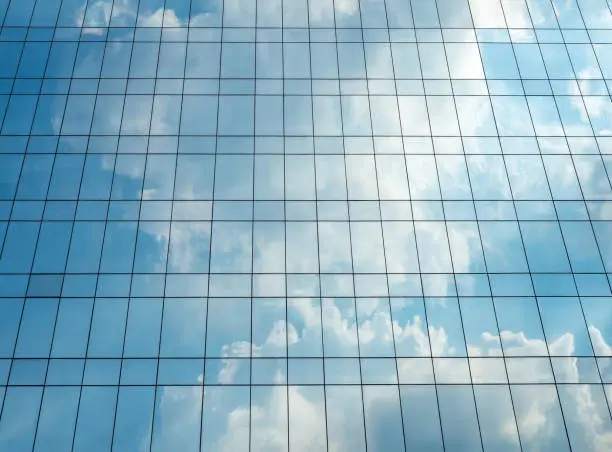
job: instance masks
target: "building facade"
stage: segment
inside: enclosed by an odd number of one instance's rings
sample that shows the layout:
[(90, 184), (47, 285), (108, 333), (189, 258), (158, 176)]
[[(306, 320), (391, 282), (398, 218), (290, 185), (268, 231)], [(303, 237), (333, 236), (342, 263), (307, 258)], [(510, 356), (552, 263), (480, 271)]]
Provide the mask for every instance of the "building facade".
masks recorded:
[(0, 0), (0, 451), (333, 451), (612, 451), (612, 98), (612, 2), (608, 0)]

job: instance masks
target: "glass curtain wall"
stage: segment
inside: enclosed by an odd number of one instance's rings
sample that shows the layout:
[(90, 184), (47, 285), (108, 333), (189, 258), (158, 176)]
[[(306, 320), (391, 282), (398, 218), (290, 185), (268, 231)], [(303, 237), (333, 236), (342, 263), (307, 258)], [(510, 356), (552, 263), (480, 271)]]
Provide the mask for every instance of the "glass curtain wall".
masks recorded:
[(266, 451), (612, 451), (612, 0), (0, 0), (0, 451)]

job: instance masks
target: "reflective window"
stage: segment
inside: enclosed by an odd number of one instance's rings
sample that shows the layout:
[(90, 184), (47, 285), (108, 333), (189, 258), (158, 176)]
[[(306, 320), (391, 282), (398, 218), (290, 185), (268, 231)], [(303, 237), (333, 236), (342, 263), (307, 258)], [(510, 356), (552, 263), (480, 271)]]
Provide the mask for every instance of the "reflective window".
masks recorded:
[(612, 365), (612, 100), (612, 4), (607, 0), (0, 0), (0, 450), (373, 451), (519, 451), (608, 450), (611, 429)]

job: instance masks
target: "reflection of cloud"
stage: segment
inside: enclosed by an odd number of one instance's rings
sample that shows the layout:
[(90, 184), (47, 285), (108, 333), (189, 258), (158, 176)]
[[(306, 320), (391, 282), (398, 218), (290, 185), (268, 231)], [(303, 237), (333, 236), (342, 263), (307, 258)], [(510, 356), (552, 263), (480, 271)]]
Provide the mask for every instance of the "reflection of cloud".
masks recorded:
[(75, 25), (79, 27), (88, 27), (83, 33), (90, 34), (103, 34), (101, 27), (107, 27), (110, 23), (111, 15), (113, 8), (112, 2), (100, 0), (101, 1), (93, 1), (88, 7), (87, 0), (76, 13), (75, 21)]
[(140, 15), (139, 20), (139, 25), (145, 27), (165, 27), (169, 27), (174, 28), (183, 26), (184, 24), (177, 16), (173, 9), (168, 9), (160, 8), (155, 11), (149, 15)]
[[(592, 67), (588, 67), (577, 73), (578, 82), (569, 82), (569, 91), (572, 96), (571, 101), (572, 105), (580, 114), (580, 119), (584, 122), (588, 124), (590, 120), (594, 120), (602, 116), (607, 117), (608, 119), (612, 118), (612, 105), (606, 95), (606, 92), (600, 92), (593, 88), (593, 79), (597, 82), (601, 80), (601, 75), (599, 71)], [(595, 130), (596, 134), (603, 135), (607, 134), (607, 129), (603, 130)]]
[[(528, 387), (513, 387), (512, 392), (518, 418), (515, 422), (512, 412), (501, 408), (506, 406), (504, 392), (493, 392), (479, 402), (478, 409), (492, 418), (494, 430), (487, 433), (491, 441), (517, 445), (516, 426), (517, 422), (522, 441), (539, 450), (550, 450), (547, 444), (554, 444), (563, 427), (558, 416), (559, 400), (553, 391)], [(561, 401), (566, 420), (579, 430), (572, 432), (572, 440), (583, 450), (605, 451), (609, 448), (612, 434), (597, 386), (577, 386), (564, 392)], [(262, 401), (254, 401), (251, 409), (253, 442), (262, 445), (265, 438), (274, 450), (284, 450), (287, 430), (287, 389), (283, 385), (270, 389), (268, 396)], [(288, 391), (291, 422), (290, 435), (296, 435), (296, 444), (317, 445), (325, 427), (313, 423), (311, 418), (323, 412), (322, 400), (309, 394), (304, 388), (290, 387)], [(470, 372), (475, 380), (504, 382), (506, 377), (502, 367), (496, 375), (490, 358), (470, 360), (471, 368), (467, 368), (464, 359), (435, 359), (435, 372), (439, 382), (470, 382)], [(453, 351), (444, 329), (430, 328), (426, 335), (422, 319), (415, 317), (403, 327), (394, 322), (396, 341), (412, 340), (418, 355), (429, 356), (429, 346), (439, 356)], [(227, 415), (224, 433), (220, 434), (219, 443), (220, 450), (231, 450), (245, 444), (249, 435), (248, 407), (240, 406)], [(503, 331), (501, 335), (504, 340), (506, 353), (517, 356), (547, 356), (546, 346), (542, 340), (529, 338), (522, 332)], [(335, 306), (325, 312), (326, 328), (331, 330), (337, 339), (348, 344), (355, 340), (354, 325)], [(359, 324), (360, 340), (367, 342), (392, 340), (386, 333), (389, 329), (381, 325), (391, 323), (388, 315), (374, 312), (373, 317)], [(521, 381), (529, 382), (550, 381), (551, 371), (548, 358), (527, 361), (520, 365)], [(408, 376), (412, 382), (431, 382), (430, 370), (423, 361), (406, 359), (399, 362), (398, 374)], [(471, 356), (500, 356), (499, 338), (484, 332), (481, 347), (467, 345)], [(554, 367), (558, 381), (581, 381), (577, 358), (570, 357), (563, 360), (563, 365)], [(368, 389), (366, 413), (373, 408), (369, 404), (391, 408), (395, 402), (386, 389)], [(550, 354), (569, 357), (574, 351), (573, 334), (567, 333), (550, 343)], [(350, 430), (334, 432), (334, 438), (341, 438), (336, 444), (330, 444), (331, 450), (343, 451), (350, 442)], [(345, 410), (341, 422), (350, 426), (361, 418), (362, 413)], [(351, 400), (334, 397), (334, 404), (350, 406)], [(275, 325), (269, 337), (284, 333), (284, 328)], [(470, 407), (457, 403), (454, 408), (462, 412), (462, 406), (468, 411)], [(317, 328), (315, 315), (308, 328)], [(610, 348), (599, 335), (602, 345), (608, 353)], [(591, 326), (591, 334), (596, 337), (600, 332)], [(253, 346), (254, 352), (264, 346)], [(395, 381), (395, 375), (385, 377)]]
[[(578, 96), (595, 92), (597, 71), (589, 67), (578, 74), (582, 80), (571, 85), (568, 110), (561, 108), (562, 120), (550, 114), (558, 99), (493, 96), (492, 107), (488, 96), (400, 96), (397, 106), (393, 97), (345, 95), (341, 98), (289, 98), (285, 119), (292, 134), (311, 133), (312, 104), (316, 112), (314, 131), (334, 136), (344, 130), (346, 148), (361, 155), (272, 156), (256, 156), (255, 190), (295, 199), (332, 198), (340, 200), (438, 200), (446, 198), (510, 199), (510, 186), (516, 198), (547, 192), (543, 171), (535, 174), (531, 160), (496, 155), (480, 140), (469, 157), (441, 155), (436, 139), (436, 155), (431, 154), (431, 140), (422, 136), (475, 137), (537, 135), (543, 152), (566, 152), (563, 134), (582, 136), (589, 119), (610, 117), (610, 102), (606, 96)], [(451, 293), (447, 274), (485, 271), (480, 235), (475, 222), (410, 221), (435, 218), (434, 204), (413, 203), (408, 216), (398, 203), (385, 212), (404, 221), (378, 223), (378, 205), (371, 214), (366, 203), (354, 202), (350, 208), (362, 207), (369, 222), (247, 223), (211, 223), (199, 203), (185, 204), (181, 219), (199, 221), (141, 224), (140, 230), (152, 237), (159, 249), (168, 249), (168, 272), (207, 273), (210, 258), (213, 272), (311, 273), (377, 273), (382, 283), (378, 293), (386, 293), (385, 278), (408, 283), (408, 273), (426, 272), (439, 273), (428, 280), (442, 297)], [(268, 357), (319, 351), (324, 342), (326, 356), (392, 356), (393, 346), (409, 356), (427, 359), (402, 359), (390, 373), (376, 376), (388, 381), (409, 376), (414, 381), (462, 383), (492, 379), (505, 382), (504, 366), (493, 368), (494, 358), (502, 355), (521, 356), (573, 355), (576, 338), (568, 331), (549, 343), (518, 329), (482, 333), (479, 343), (462, 344), (449, 328), (420, 314), (395, 315), (384, 298), (345, 303), (326, 297), (320, 302), (308, 299), (289, 301), (290, 318), (273, 321), (267, 331), (253, 320), (253, 332), (264, 333), (261, 340), (211, 344), (209, 349), (221, 353), (222, 362), (216, 377), (220, 384), (231, 385), (247, 362), (233, 357)], [(272, 387), (264, 399), (238, 405), (221, 418), (224, 428), (218, 430), (217, 450), (240, 450), (251, 437), (255, 450), (286, 450), (288, 404), (293, 450), (324, 449), (323, 401), (305, 388)], [(489, 434), (516, 447), (516, 422), (523, 440), (540, 451), (562, 431), (555, 387), (516, 386), (511, 389), (518, 419), (502, 408), (504, 393), (499, 391), (481, 401), (478, 409), (489, 414), (495, 425)], [(216, 130), (215, 96), (193, 96), (179, 107), (178, 96), (128, 96), (122, 124), (122, 133), (161, 135), (212, 133)], [(184, 160), (185, 154), (165, 160), (149, 154), (143, 191), (139, 187), (131, 197), (146, 200), (175, 197), (185, 201), (212, 198), (213, 159), (208, 156)], [(414, 67), (417, 50), (427, 76), (447, 76), (446, 55), (451, 78), (482, 79), (485, 73), (476, 44), (405, 44), (392, 47), (396, 73), (420, 79), (422, 72)], [(160, 388), (155, 447), (158, 451), (192, 442), (191, 430), (199, 428), (200, 389)], [(565, 418), (574, 424), (584, 450), (609, 450), (611, 441), (598, 386), (581, 386), (561, 392)], [(509, 27), (514, 40), (528, 39), (530, 20), (541, 25), (547, 18), (534, 2), (469, 0), (476, 27)], [(579, 178), (575, 176), (571, 159), (545, 159), (545, 169), (559, 190), (554, 197), (565, 198), (563, 189), (594, 186), (593, 197), (610, 191), (597, 160), (576, 158)], [(251, 199), (250, 159), (217, 158), (216, 197)], [(112, 9), (110, 2), (94, 1), (81, 8), (75, 22), (95, 34), (112, 22), (136, 18), (136, 11), (132, 2), (116, 0)], [(360, 8), (376, 2), (349, 0), (311, 0), (309, 12), (312, 25), (329, 25), (334, 11), (338, 20), (359, 14)], [(384, 76), (390, 68), (390, 46), (366, 43), (366, 55), (352, 59), (339, 73), (358, 74), (366, 67), (370, 75)], [(510, 229), (493, 229), (482, 237), (490, 269), (492, 258), (508, 259), (508, 248), (516, 248)], [(217, 43), (188, 43), (192, 74), (217, 75), (204, 49), (218, 62)], [(170, 9), (160, 8), (138, 15), (139, 27), (182, 27), (189, 20)], [(366, 412), (388, 413), (397, 402), (393, 388), (367, 387)], [(253, 25), (255, 1), (226, 0), (224, 18), (240, 25)], [(328, 419), (336, 416), (342, 426), (360, 424), (362, 413), (348, 408), (356, 397), (347, 395), (334, 398), (335, 407), (328, 407)], [(103, 157), (102, 168), (119, 178), (141, 181), (144, 170), (135, 163), (115, 166), (113, 157)], [(548, 358), (520, 366), (523, 382), (552, 381)], [(359, 441), (348, 427), (337, 428), (329, 450), (357, 450)], [(258, 2), (258, 19), (267, 24), (281, 24), (281, 1)], [(405, 143), (408, 156), (379, 154), (379, 134)], [(560, 380), (582, 381), (577, 358), (569, 357), (555, 371)], [(256, 293), (285, 294), (284, 281), (253, 277)], [(596, 354), (612, 354), (600, 329), (588, 327)], [(176, 53), (160, 59), (159, 75), (182, 65), (184, 54)], [(308, 23), (295, 1), (284, 17), (287, 25)], [(274, 51), (257, 52), (257, 69), (273, 64)], [(338, 281), (336, 291), (351, 294), (352, 276)], [(574, 155), (590, 150), (588, 141), (572, 141)], [(353, 139), (374, 132), (377, 154), (373, 156), (371, 140)], [(110, 125), (99, 130), (119, 130), (118, 119), (107, 114)], [(231, 122), (240, 123), (240, 108), (227, 114)], [(192, 24), (205, 23), (207, 12), (190, 18)], [(171, 166), (178, 161), (180, 175), (175, 184)], [(337, 71), (334, 52), (330, 61), (320, 60)], [(431, 355), (437, 357), (433, 369), (424, 364)], [(133, 65), (138, 68), (140, 54), (135, 51)], [(460, 358), (467, 346), (467, 354), (478, 361)], [(55, 116), (56, 131), (60, 131), (60, 115)], [(286, 377), (278, 374), (275, 383), (283, 383)], [(279, 133), (279, 124), (265, 131)], [(164, 252), (154, 254), (163, 263)], [(180, 132), (178, 112), (183, 112)], [(219, 171), (222, 161), (229, 171)]]
[(131, 0), (91, 0), (85, 2), (77, 11), (75, 15), (75, 25), (79, 27), (84, 27), (83, 33), (88, 34), (97, 34), (101, 35), (105, 32), (104, 28), (109, 26), (111, 22), (120, 21), (134, 17), (136, 12), (134, 7), (131, 3)]
[(194, 445), (198, 443), (201, 419), (202, 387), (159, 387), (156, 405), (156, 411), (152, 449), (159, 452), (171, 450), (194, 450)]
[[(288, 390), (283, 387), (275, 387), (270, 389), (268, 395), (262, 403), (252, 403), (250, 413), (247, 408), (238, 408), (230, 413), (227, 418), (227, 428), (220, 439), (217, 450), (224, 452), (243, 450), (248, 443), (249, 437), (253, 446), (250, 450), (257, 451), (275, 452), (287, 450), (287, 431), (289, 426), (291, 450), (299, 451), (322, 450), (326, 449), (324, 410), (320, 403), (314, 403), (303, 394), (304, 390), (292, 387)], [(288, 427), (287, 418), (287, 398), (289, 398), (290, 421)]]
[[(510, 356), (547, 356), (549, 351), (552, 356), (567, 356), (561, 366), (555, 366), (557, 381), (582, 381), (578, 358), (570, 357), (574, 352), (574, 336), (567, 332), (547, 345), (540, 339), (531, 339), (523, 332), (502, 331), (499, 337), (483, 332), (481, 345), (467, 345), (471, 357), (489, 357), (481, 360), (470, 360), (471, 369), (465, 368), (465, 361), (457, 358), (435, 360), (435, 371), (438, 381), (469, 383), (471, 374), (476, 381), (506, 381), (505, 371), (494, 374), (492, 357), (501, 356), (500, 337), (504, 343), (504, 352)], [(563, 428), (555, 414), (559, 403), (554, 392), (514, 388), (513, 393), (517, 411), (517, 420), (522, 439), (547, 451), (546, 446)], [(594, 450), (606, 450), (610, 440), (609, 424), (600, 414), (601, 396), (594, 392), (598, 387), (583, 386), (568, 392), (569, 396), (561, 400), (566, 419), (572, 419), (586, 432), (582, 441)], [(451, 340), (444, 327), (435, 328), (430, 326), (427, 334), (422, 319), (416, 315), (402, 324), (394, 319), (393, 330), (398, 348), (405, 340), (412, 344), (415, 356), (430, 357), (430, 346), (434, 356), (450, 356), (455, 354)], [(347, 311), (342, 312), (333, 300), (328, 300), (323, 314), (326, 343), (338, 342), (349, 351), (356, 344), (357, 336), (354, 315)], [(361, 310), (363, 316), (359, 323), (359, 339), (363, 349), (377, 343), (382, 351), (395, 339), (390, 334), (390, 315), (372, 305), (365, 311)], [(517, 361), (521, 373), (513, 377), (523, 382), (552, 382), (551, 370), (548, 358)], [(261, 345), (235, 344), (233, 356), (240, 355), (239, 349), (252, 350), (257, 357), (263, 348), (273, 345), (280, 357), (284, 354), (284, 322), (274, 325), (265, 343)], [(303, 304), (304, 310), (298, 311), (305, 326), (301, 332), (289, 324), (291, 344), (296, 344), (309, 334), (308, 330), (317, 330), (320, 326), (320, 314), (312, 304)], [(399, 363), (398, 374), (409, 376), (413, 382), (433, 381), (424, 362), (406, 359)], [(493, 433), (514, 442), (515, 434), (510, 426), (514, 425), (512, 412), (496, 414), (496, 425), (499, 430)], [(301, 388), (290, 388), (290, 397), (295, 397), (307, 412), (320, 410), (319, 402), (301, 394)], [(285, 432), (286, 417), (266, 416), (267, 424), (257, 426), (267, 432)], [(597, 353), (610, 354), (610, 349), (597, 328), (589, 327)], [(263, 406), (253, 405), (254, 413), (272, 408), (276, 396), (272, 395), (270, 400)], [(305, 432), (301, 429), (300, 434), (306, 442), (313, 441), (319, 430)], [(496, 398), (486, 398), (487, 409), (479, 406), (480, 410), (495, 411)], [(230, 414), (228, 421), (228, 435), (239, 427), (232, 423)], [(285, 388), (273, 389), (284, 395)], [(383, 399), (379, 403), (392, 403)], [(237, 411), (247, 411), (245, 406)], [(347, 412), (349, 418), (354, 414)], [(387, 378), (395, 379), (394, 375)]]

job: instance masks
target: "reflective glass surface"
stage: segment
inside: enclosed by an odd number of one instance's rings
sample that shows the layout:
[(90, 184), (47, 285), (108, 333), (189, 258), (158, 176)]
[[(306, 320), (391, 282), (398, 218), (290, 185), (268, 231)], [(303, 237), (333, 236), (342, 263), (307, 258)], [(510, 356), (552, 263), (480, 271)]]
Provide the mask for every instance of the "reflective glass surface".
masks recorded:
[(0, 0), (0, 451), (331, 451), (612, 451), (612, 0)]

